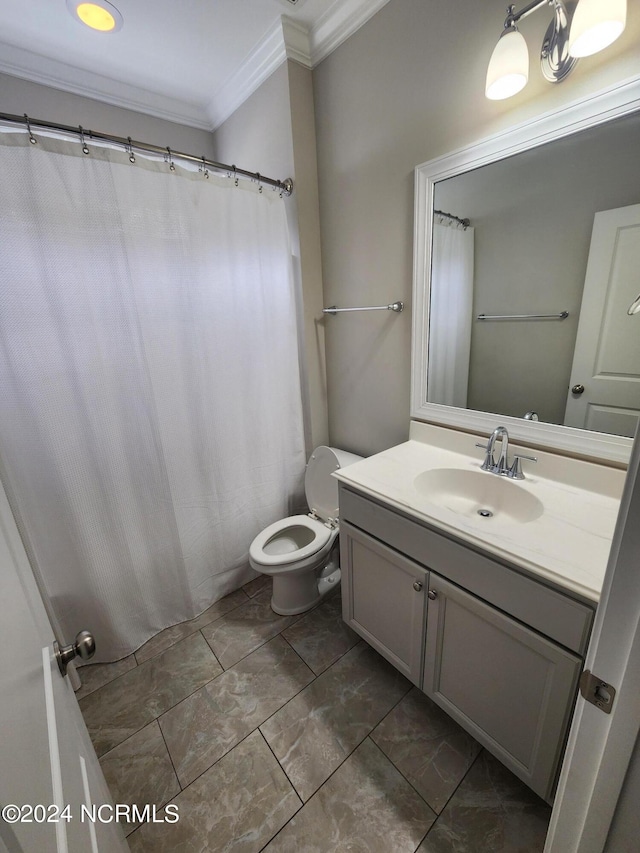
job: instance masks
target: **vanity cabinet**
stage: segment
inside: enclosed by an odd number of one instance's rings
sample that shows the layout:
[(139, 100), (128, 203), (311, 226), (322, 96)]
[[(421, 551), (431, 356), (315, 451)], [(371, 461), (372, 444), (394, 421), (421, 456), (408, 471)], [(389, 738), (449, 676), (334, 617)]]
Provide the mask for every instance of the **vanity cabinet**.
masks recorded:
[(342, 584), (348, 587), (348, 594), (343, 596), (343, 619), (363, 638), (417, 686), (422, 687), (425, 626), (425, 607), (428, 572), (418, 564), (347, 523), (342, 523), (340, 532), (341, 542), (341, 565), (349, 568), (343, 574)]
[(580, 659), (492, 606), (432, 573), (429, 584), (429, 602), (423, 688), (425, 693), (542, 797), (548, 797), (563, 746), (565, 733), (581, 668)]
[(593, 608), (441, 533), (340, 484), (340, 495), (343, 616), (346, 622), (539, 795), (548, 800), (552, 798), (593, 617)]

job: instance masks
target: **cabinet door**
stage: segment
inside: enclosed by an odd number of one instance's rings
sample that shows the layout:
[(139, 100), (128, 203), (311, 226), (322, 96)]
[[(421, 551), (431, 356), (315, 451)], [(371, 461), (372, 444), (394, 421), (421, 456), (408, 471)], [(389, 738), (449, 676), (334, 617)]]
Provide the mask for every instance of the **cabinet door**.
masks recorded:
[(580, 668), (580, 659), (477, 598), (432, 573), (430, 574), (424, 685), (424, 692), (454, 718), (541, 797), (549, 799), (552, 793), (558, 764), (575, 697)]
[(340, 528), (343, 608), (343, 618), (354, 630), (417, 686), (421, 686), (425, 625), (425, 598), (428, 574), (424, 568), (343, 521)]

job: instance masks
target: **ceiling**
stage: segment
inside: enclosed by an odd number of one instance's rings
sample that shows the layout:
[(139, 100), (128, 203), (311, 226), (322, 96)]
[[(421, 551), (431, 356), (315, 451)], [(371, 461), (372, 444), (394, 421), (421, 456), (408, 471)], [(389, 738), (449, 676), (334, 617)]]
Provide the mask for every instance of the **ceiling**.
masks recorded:
[(143, 0), (111, 0), (124, 17), (122, 30), (109, 34), (95, 32), (82, 25), (67, 11), (66, 0), (0, 0), (0, 71), (19, 77), (180, 123), (213, 131), (288, 57), (312, 68), (377, 12), (389, 0), (260, 0)]

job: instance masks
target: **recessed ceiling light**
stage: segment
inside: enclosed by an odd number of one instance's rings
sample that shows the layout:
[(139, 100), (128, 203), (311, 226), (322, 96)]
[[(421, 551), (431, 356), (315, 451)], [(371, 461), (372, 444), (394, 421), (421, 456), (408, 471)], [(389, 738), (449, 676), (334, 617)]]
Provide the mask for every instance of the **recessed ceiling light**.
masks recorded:
[(72, 15), (79, 21), (90, 28), (100, 32), (115, 32), (123, 27), (123, 18), (118, 9), (106, 0), (92, 0), (88, 3), (83, 0), (67, 0), (67, 6)]

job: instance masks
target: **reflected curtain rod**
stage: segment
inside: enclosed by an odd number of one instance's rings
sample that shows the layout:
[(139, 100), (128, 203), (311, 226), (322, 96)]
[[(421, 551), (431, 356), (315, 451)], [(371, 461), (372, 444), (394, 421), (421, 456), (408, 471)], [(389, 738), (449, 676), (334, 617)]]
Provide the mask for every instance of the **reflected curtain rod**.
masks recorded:
[(29, 134), (31, 142), (38, 142), (33, 135), (32, 128), (39, 128), (59, 133), (76, 135), (82, 143), (92, 140), (103, 142), (122, 148), (131, 155), (136, 151), (157, 154), (167, 157), (170, 164), (175, 160), (184, 160), (226, 175), (230, 177), (248, 179), (261, 185), (266, 185), (280, 191), (283, 196), (290, 196), (293, 191), (293, 181), (290, 177), (282, 180), (265, 177), (259, 173), (224, 164), (205, 158), (146, 143), (133, 140), (129, 137), (125, 138), (84, 129), (80, 126), (75, 127), (52, 123), (30, 118), (26, 114), (22, 116), (0, 113), (0, 122), (24, 126)]
[(434, 214), (442, 217), (447, 218), (458, 223), (464, 227), (465, 229), (471, 225), (469, 218), (461, 218), (455, 215), (439, 210), (434, 210)]

